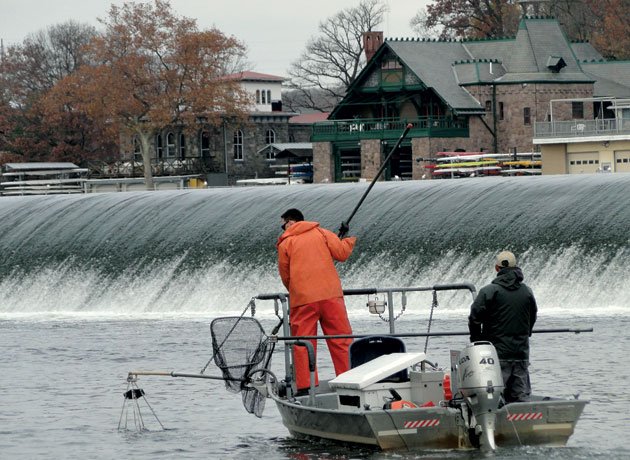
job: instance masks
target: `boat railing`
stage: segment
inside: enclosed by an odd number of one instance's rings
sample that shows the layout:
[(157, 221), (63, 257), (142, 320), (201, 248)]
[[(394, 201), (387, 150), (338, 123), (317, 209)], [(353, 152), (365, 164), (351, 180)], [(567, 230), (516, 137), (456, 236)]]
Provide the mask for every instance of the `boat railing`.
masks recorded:
[[(457, 283), (453, 284), (438, 284), (430, 286), (418, 287), (392, 287), (378, 288), (374, 287), (360, 288), (350, 288), (342, 290), (345, 296), (383, 295), (386, 300), (382, 301), (373, 300), (368, 302), (368, 307), (371, 313), (383, 314), (387, 309), (388, 322), (390, 326), (390, 334), (395, 334), (395, 322), (397, 318), (395, 311), (395, 294), (401, 294), (403, 306), (406, 304), (406, 294), (415, 292), (450, 291), (465, 290), (471, 293), (473, 300), (476, 294), (476, 289), (474, 285), (470, 283)], [(265, 294), (260, 294), (254, 299), (263, 300), (273, 300), (275, 304), (276, 314), (280, 317), (280, 307), (282, 307), (282, 317), (288, 317), (289, 307), (289, 295), (286, 293), (267, 293)], [(288, 322), (285, 322), (287, 330), (283, 331), (289, 335)]]

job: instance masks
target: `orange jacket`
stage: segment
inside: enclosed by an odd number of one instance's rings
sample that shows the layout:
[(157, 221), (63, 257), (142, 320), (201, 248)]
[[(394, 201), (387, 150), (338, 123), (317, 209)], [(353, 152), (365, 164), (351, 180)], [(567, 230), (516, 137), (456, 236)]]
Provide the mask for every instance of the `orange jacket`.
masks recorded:
[(319, 227), (317, 222), (300, 221), (293, 224), (280, 236), (277, 243), (279, 272), (284, 285), (288, 289), (290, 297), (290, 306), (294, 307), (317, 301), (344, 296), (341, 283), (334, 264), (334, 260), (345, 261), (351, 254), (356, 241), (356, 237), (351, 237), (340, 240), (333, 232)]

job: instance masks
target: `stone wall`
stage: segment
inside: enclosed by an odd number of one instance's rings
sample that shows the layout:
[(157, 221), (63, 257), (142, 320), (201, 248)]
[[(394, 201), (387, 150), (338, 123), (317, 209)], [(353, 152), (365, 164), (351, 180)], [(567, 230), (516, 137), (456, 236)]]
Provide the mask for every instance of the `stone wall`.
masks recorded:
[[(577, 98), (588, 98), (593, 96), (593, 84), (518, 83), (511, 85), (496, 85), (496, 109), (497, 151), (502, 153), (511, 152), (516, 148), (517, 152), (528, 152), (535, 151), (535, 147), (532, 142), (534, 135), (534, 126), (536, 121), (547, 121), (551, 113), (550, 100)], [(486, 112), (484, 119), (490, 128), (494, 130), (494, 123), (492, 105), (492, 86), (477, 86), (468, 88), (471, 93), (480, 103), (485, 108), (488, 101), (491, 108)], [(572, 115), (572, 106), (570, 102), (554, 102), (553, 109), (553, 116), (555, 121), (575, 119)], [(470, 134), (471, 138), (482, 138), (486, 136), (487, 129), (480, 125), (471, 125)], [(593, 119), (593, 104), (584, 103), (584, 119)], [(525, 125), (524, 114), (524, 108), (530, 108), (530, 123)], [(503, 103), (503, 118), (501, 119), (500, 107)], [(488, 149), (494, 151), (491, 140)]]
[(360, 140), (361, 156), (361, 178), (372, 181), (378, 172), (382, 162), (383, 158), (381, 146), (381, 141), (377, 139)]
[(289, 123), (288, 128), (288, 140), (282, 142), (287, 142), (306, 143), (311, 142), (311, 138), (313, 130), (312, 124), (295, 124)]
[(276, 160), (267, 160), (266, 139), (266, 131), (271, 128), (275, 133), (275, 143), (287, 143), (289, 138), (288, 129), (288, 124), (286, 123), (263, 120), (256, 120), (239, 128), (243, 131), (243, 160), (238, 160), (234, 158), (234, 133), (237, 127), (227, 129), (227, 155), (228, 163), (229, 183), (232, 184), (240, 179), (263, 178), (275, 177), (275, 170), (269, 166), (276, 164)]
[(332, 148), (332, 144), (329, 142), (315, 142), (313, 145), (313, 168), (314, 172), (313, 183), (334, 182), (334, 169)]

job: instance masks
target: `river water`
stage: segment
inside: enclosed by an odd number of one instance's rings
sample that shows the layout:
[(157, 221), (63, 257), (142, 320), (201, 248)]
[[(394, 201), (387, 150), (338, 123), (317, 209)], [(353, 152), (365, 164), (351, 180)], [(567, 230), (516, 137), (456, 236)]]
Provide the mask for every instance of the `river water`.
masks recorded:
[[(210, 320), (218, 316), (240, 314), (252, 295), (283, 290), (276, 272), (274, 242), (280, 230), (278, 214), (294, 205), (329, 228), (336, 228), (365, 191), (366, 184), (219, 190), (1, 198), (0, 203), (0, 453), (1, 458), (253, 458), (285, 459), (482, 458), (477, 451), (387, 453), (336, 444), (293, 440), (282, 425), (276, 408), (269, 401), (261, 420), (245, 412), (239, 395), (226, 392), (220, 382), (145, 376), (139, 383), (166, 429), (147, 419), (148, 432), (117, 431), (129, 370), (162, 370), (198, 373), (211, 356)], [(593, 326), (593, 334), (538, 334), (532, 338), (532, 384), (537, 394), (590, 400), (566, 449), (529, 448), (499, 449), (496, 458), (630, 458), (627, 445), (630, 368), (626, 363), (630, 352), (630, 279), (626, 273), (630, 248), (630, 175), (571, 176), (377, 184), (350, 226), (360, 241), (350, 261), (339, 266), (345, 287), (426, 286), (439, 283), (470, 282), (479, 287), (491, 280), (493, 255), (504, 248), (514, 250), (540, 305), (539, 328)], [(465, 330), (470, 298), (459, 294), (441, 296), (432, 331)], [(399, 331), (425, 332), (431, 301), (429, 295), (417, 294), (401, 318)], [(367, 314), (364, 298), (347, 302), (355, 333), (386, 331), (387, 324)], [(449, 350), (464, 348), (466, 337), (432, 338), (428, 356), (448, 368)], [(275, 323), (272, 305), (260, 304), (257, 315), (268, 332)], [(318, 358), (323, 378), (333, 376), (324, 345)], [(283, 362), (281, 345), (272, 363), (277, 372)], [(409, 341), (408, 350), (424, 349), (424, 340)]]
[[(163, 377), (140, 377), (139, 384), (166, 430), (162, 430), (144, 408), (145, 423), (150, 432), (118, 431), (128, 371), (149, 369), (197, 373), (211, 356), (210, 318), (147, 319), (59, 319), (0, 320), (0, 450), (3, 458), (80, 458), (176, 458), (307, 459), (333, 458), (338, 459), (440, 458), (473, 459), (484, 457), (477, 451), (380, 452), (373, 449), (292, 439), (282, 424), (275, 406), (269, 399), (261, 419), (245, 412), (239, 395), (227, 392), (221, 382)], [(532, 342), (532, 383), (535, 393), (570, 398), (575, 394), (589, 402), (566, 448), (522, 448), (499, 449), (495, 458), (626, 459), (630, 454), (627, 444), (630, 371), (624, 364), (630, 352), (630, 316), (548, 316), (543, 309), (539, 323), (541, 328), (592, 326), (595, 332), (579, 334), (535, 335)], [(448, 364), (448, 350), (465, 346), (465, 337), (431, 339), (428, 355), (443, 366)], [(434, 331), (463, 330), (465, 317), (435, 314)], [(361, 332), (387, 326), (358, 312), (351, 317), (355, 332)], [(399, 330), (425, 330), (426, 316), (409, 314), (398, 321), (412, 325)], [(332, 371), (324, 346), (319, 358), (321, 376), (330, 378)], [(272, 366), (277, 372), (283, 361), (281, 346), (273, 358)], [(267, 314), (260, 319), (267, 330), (275, 323)], [(424, 340), (418, 340), (415, 349), (423, 350)], [(212, 365), (206, 373), (219, 375)], [(413, 340), (407, 349), (414, 349)]]

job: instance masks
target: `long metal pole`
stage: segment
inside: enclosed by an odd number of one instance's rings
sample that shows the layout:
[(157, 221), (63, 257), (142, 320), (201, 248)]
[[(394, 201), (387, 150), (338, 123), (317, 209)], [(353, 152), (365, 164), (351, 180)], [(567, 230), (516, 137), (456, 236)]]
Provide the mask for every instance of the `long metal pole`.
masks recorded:
[[(168, 371), (130, 371), (128, 374), (129, 378), (136, 378), (139, 376), (158, 376), (173, 377), (194, 378), (214, 380), (248, 381), (245, 379), (240, 379), (236, 378), (230, 379), (220, 376), (209, 376), (204, 374), (184, 373)], [(359, 334), (355, 335), (327, 335), (305, 336), (288, 336), (282, 337), (272, 336), (273, 339), (281, 341), (289, 341), (319, 339), (358, 338), (363, 338), (375, 335), (373, 334)], [(413, 333), (382, 334), (383, 336), (398, 337), (425, 337), (430, 336), (434, 337), (445, 336), (464, 336), (470, 333), (466, 331), (455, 331), (451, 332)], [(593, 332), (593, 328), (553, 328), (551, 329), (540, 329), (532, 331), (532, 333), (574, 333), (576, 334), (588, 332)]]
[[(408, 123), (405, 128), (403, 132), (396, 142), (392, 148), (390, 152), (381, 165), (380, 169), (375, 176), (359, 201), (348, 218), (348, 219), (344, 221), (344, 225), (348, 225), (358, 210), (369, 193), (376, 182), (379, 178), (386, 167), (391, 157), (396, 150), (399, 146), (402, 141), (406, 136), (411, 128), (413, 127), (413, 123)], [(340, 237), (344, 235), (343, 234), (340, 229), (338, 234)]]
[[(325, 335), (303, 336), (292, 336), (278, 337), (274, 336), (274, 339), (281, 341), (300, 340), (331, 339), (354, 338), (363, 338), (373, 336), (375, 334), (352, 334), (348, 335)], [(381, 336), (400, 337), (431, 337), (454, 336), (463, 336), (470, 335), (470, 332), (466, 331), (452, 331), (450, 332), (411, 333), (380, 334)], [(532, 333), (574, 333), (576, 334), (588, 332), (593, 332), (593, 328), (556, 328), (554, 329), (540, 329), (532, 331)]]

